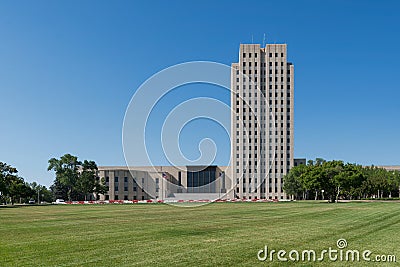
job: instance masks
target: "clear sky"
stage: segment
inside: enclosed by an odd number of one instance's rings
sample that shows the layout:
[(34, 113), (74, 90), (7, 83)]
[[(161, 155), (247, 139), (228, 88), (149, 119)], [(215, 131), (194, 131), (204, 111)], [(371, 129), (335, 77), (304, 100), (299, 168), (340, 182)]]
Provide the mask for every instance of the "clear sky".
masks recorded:
[[(269, 43), (288, 43), (288, 59), (295, 64), (295, 157), (337, 159), (364, 164), (386, 165), (399, 164), (400, 96), (399, 76), (400, 72), (400, 1), (394, 1), (140, 1), (74, 1), (0, 1), (0, 160), (17, 167), (24, 179), (50, 185), (55, 175), (46, 171), (48, 159), (70, 153), (77, 155), (81, 159), (95, 160), (99, 165), (121, 165), (125, 164), (121, 142), (122, 124), (126, 108), (136, 89), (153, 74), (169, 66), (188, 61), (207, 60), (229, 64), (238, 60), (239, 43), (262, 43), (264, 32)], [(212, 96), (229, 104), (229, 93), (198, 85), (169, 97), (175, 102), (195, 96)], [(198, 153), (197, 146), (191, 146), (191, 141), (201, 138), (204, 121), (192, 121), (182, 133), (182, 149), (190, 157)], [(229, 157), (229, 145), (226, 134), (211, 123), (210, 128), (223, 149), (219, 149), (216, 164), (224, 165)], [(160, 156), (156, 163), (165, 164)]]

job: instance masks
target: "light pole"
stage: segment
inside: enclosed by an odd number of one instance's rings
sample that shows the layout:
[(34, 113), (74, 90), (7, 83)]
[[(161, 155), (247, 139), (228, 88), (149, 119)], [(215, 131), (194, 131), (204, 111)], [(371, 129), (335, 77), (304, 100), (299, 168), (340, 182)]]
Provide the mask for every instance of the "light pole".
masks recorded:
[(324, 200), (324, 190), (321, 190), (322, 194), (322, 200)]

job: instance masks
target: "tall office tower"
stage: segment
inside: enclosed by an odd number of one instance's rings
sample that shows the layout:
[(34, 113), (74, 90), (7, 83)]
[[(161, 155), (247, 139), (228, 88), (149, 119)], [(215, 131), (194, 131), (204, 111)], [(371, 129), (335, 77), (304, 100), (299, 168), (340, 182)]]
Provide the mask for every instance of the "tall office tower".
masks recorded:
[(255, 199), (283, 199), (287, 197), (283, 190), (283, 178), (294, 164), (293, 154), (294, 142), (294, 67), (292, 63), (287, 62), (286, 44), (267, 44), (265, 48), (261, 48), (259, 44), (240, 44), (239, 63), (232, 63), (231, 84), (232, 93), (231, 100), (232, 110), (231, 129), (232, 147), (231, 168), (232, 181), (236, 182), (234, 196), (238, 198)]

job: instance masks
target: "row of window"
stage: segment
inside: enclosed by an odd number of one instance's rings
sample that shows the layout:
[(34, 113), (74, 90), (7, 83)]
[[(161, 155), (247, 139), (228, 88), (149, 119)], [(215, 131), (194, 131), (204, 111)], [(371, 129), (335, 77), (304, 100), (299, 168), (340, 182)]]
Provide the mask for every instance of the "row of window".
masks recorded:
[[(277, 53), (277, 52), (275, 53), (269, 53), (269, 57), (273, 57), (274, 54), (276, 56), (274, 57), (279, 57), (279, 55), (282, 57), (284, 57), (284, 53), (280, 52), (282, 53)], [(252, 57), (252, 53), (248, 53), (248, 57), (250, 58)], [(243, 58), (246, 58), (246, 54), (247, 53), (243, 52)], [(257, 58), (257, 53), (254, 53), (254, 57)]]
[[(282, 121), (280, 124), (281, 129), (282, 128), (284, 127), (284, 123)], [(278, 123), (276, 121), (274, 125), (276, 129), (278, 127)], [(272, 123), (269, 123), (269, 128), (272, 128)], [(287, 128), (290, 128), (290, 123), (287, 123)], [(264, 129), (266, 126), (265, 124), (261, 124), (261, 125)], [(239, 128), (239, 123), (237, 123), (236, 126), (236, 128)], [(237, 112), (239, 112), (238, 110)], [(243, 126), (245, 126), (244, 124)]]
[[(275, 144), (278, 144), (279, 139), (277, 138), (275, 138)], [(287, 138), (287, 143), (289, 146), (290, 142), (290, 138)], [(247, 141), (244, 137), (243, 139), (243, 143), (247, 143)], [(283, 142), (284, 138), (280, 138), (281, 144), (283, 144)], [(247, 144), (249, 144), (249, 150), (251, 150), (252, 146), (251, 148), (251, 142)], [(270, 144), (272, 144), (272, 140), (274, 139), (270, 138), (269, 141)], [(246, 146), (244, 145), (243, 144), (243, 149), (246, 150)], [(257, 146), (256, 147), (255, 145), (254, 150), (257, 150)], [(239, 143), (239, 139), (237, 139), (237, 144)], [(257, 144), (257, 142), (254, 143)], [(265, 143), (264, 141), (263, 143)], [(282, 148), (281, 150), (283, 150)]]
[[(260, 88), (262, 93), (265, 95), (266, 86), (263, 83)], [(277, 90), (279, 89), (284, 90), (284, 85), (282, 84), (280, 85), (280, 89), (278, 84), (275, 84), (275, 89)], [(236, 87), (236, 91), (239, 91), (240, 87), (238, 84)], [(287, 88), (288, 92), (290, 92), (290, 86), (288, 83)], [(269, 87), (270, 90), (274, 89), (273, 88), (272, 84), (270, 84)], [(243, 84), (243, 90), (247, 89), (246, 88), (246, 84)], [(256, 90), (258, 89), (256, 84), (254, 87), (255, 91)], [(252, 89), (251, 83), (248, 89)]]
[[(119, 177), (114, 177), (114, 182), (117, 183), (119, 182)], [(128, 177), (124, 177), (124, 183), (127, 183), (128, 181)], [(109, 176), (107, 176), (105, 180), (106, 180), (106, 183), (110, 182), (109, 181)], [(154, 179), (156, 180), (156, 183), (159, 183), (159, 178)], [(145, 178), (142, 178), (142, 185), (145, 181)]]
[[(259, 128), (260, 127), (260, 123), (256, 120), (252, 121), (253, 120), (242, 121), (243, 128), (245, 128), (246, 130), (247, 127), (250, 128), (252, 127), (252, 122), (255, 128)], [(275, 127), (277, 127), (277, 123), (278, 119), (279, 118), (275, 117)], [(238, 123), (236, 123), (236, 128), (238, 129), (240, 128), (240, 124)], [(290, 121), (290, 117), (288, 114), (287, 118), (287, 122), (288, 121)], [(261, 127), (264, 128), (265, 128), (265, 124), (261, 124)], [(282, 114), (280, 120), (283, 121), (283, 116)], [(289, 122), (286, 124), (290, 125), (290, 123)], [(270, 120), (272, 120), (272, 117), (270, 117)], [(239, 112), (237, 109), (237, 113)], [(283, 123), (280, 124), (283, 125)], [(290, 127), (289, 125), (288, 128)]]
[[(248, 135), (248, 136), (244, 134), (247, 138), (243, 137), (243, 143), (252, 143), (252, 140), (254, 140), (254, 143), (257, 144), (258, 139), (256, 138), (252, 139), (250, 135)], [(288, 130), (287, 132), (287, 138), (291, 137), (290, 136), (290, 132)], [(240, 144), (240, 140), (238, 137), (236, 140), (237, 145), (239, 142)], [(265, 139), (261, 139), (262, 143), (265, 143)], [(270, 135), (272, 135), (272, 131), (269, 131)], [(276, 142), (278, 139), (279, 138), (275, 138)], [(283, 145), (281, 149), (282, 151), (283, 149)], [(276, 130), (276, 135), (278, 135), (277, 132)], [(269, 139), (272, 141), (272, 138)], [(288, 141), (291, 139), (287, 139)], [(280, 134), (283, 135), (283, 134), (284, 133)], [(280, 139), (283, 140), (283, 138)], [(272, 149), (271, 147), (270, 150)], [(277, 147), (276, 149), (278, 149)]]
[[(242, 118), (244, 120), (249, 119), (247, 120), (252, 120), (253, 118), (253, 116), (251, 114), (246, 117), (246, 113), (243, 113)], [(265, 120), (266, 118), (266, 116), (254, 116), (254, 120)], [(283, 120), (283, 107), (282, 109), (281, 120)], [(290, 109), (288, 107), (287, 109), (287, 113), (290, 113)], [(236, 120), (239, 120), (240, 118), (240, 116), (236, 116)], [(270, 115), (269, 117), (270, 121), (272, 119), (272, 115)], [(275, 114), (275, 118), (277, 121), (277, 114)], [(276, 112), (277, 113), (278, 113), (277, 108), (275, 108)], [(290, 120), (289, 114), (288, 116), (288, 120)], [(272, 114), (272, 111), (271, 112)]]
[[(243, 131), (243, 135), (247, 136), (251, 136), (252, 135), (252, 131), (250, 130), (248, 131)], [(257, 136), (258, 134), (258, 132), (256, 131), (254, 131), (254, 136)], [(238, 131), (236, 131), (236, 135), (239, 136), (240, 132)], [(275, 134), (276, 135), (278, 135), (278, 131), (276, 129)], [(290, 135), (290, 131), (288, 130), (287, 129), (287, 134)], [(281, 134), (282, 136), (284, 131), (282, 130), (281, 130)], [(272, 135), (272, 131), (269, 131), (269, 134)], [(263, 135), (266, 132), (262, 132)]]
[[(273, 75), (273, 69), (269, 69), (269, 74), (272, 75)], [(279, 73), (278, 69), (275, 69), (275, 75), (278, 75)], [(252, 70), (250, 70), (252, 69), (248, 70), (248, 74), (250, 75), (252, 74)], [(281, 69), (280, 74), (283, 75), (284, 73), (284, 69)], [(259, 74), (258, 73), (257, 69), (255, 69), (254, 72), (255, 75)], [(262, 72), (265, 76), (266, 74), (266, 70), (262, 70)], [(243, 74), (246, 74), (246, 70), (243, 70)], [(287, 70), (287, 74), (290, 74), (290, 70)], [(237, 70), (237, 75), (239, 75), (238, 71)]]
[[(252, 164), (252, 162), (249, 158), (249, 161), (243, 161), (243, 166), (251, 166)], [(282, 166), (284, 165), (284, 161), (275, 161), (275, 165), (274, 166)], [(287, 157), (287, 162), (286, 162), (289, 167), (290, 165), (290, 160), (289, 162), (290, 157), (290, 154), (288, 154)], [(258, 161), (255, 161), (254, 164), (256, 167), (258, 163)], [(236, 164), (237, 166), (241, 163), (238, 161), (236, 161)], [(270, 167), (272, 164), (272, 163), (270, 160), (269, 163)], [(280, 165), (279, 164), (280, 162)]]
[[(284, 169), (274, 169), (269, 169), (269, 173), (273, 173), (274, 170), (275, 170), (275, 174), (279, 173), (282, 174), (289, 173), (290, 169), (287, 169), (285, 173)], [(251, 174), (252, 173), (252, 169), (243, 169), (243, 174), (246, 174), (247, 172)], [(240, 173), (240, 170), (238, 169), (236, 169), (236, 173)], [(257, 169), (253, 169), (254, 173), (257, 173)]]
[[(243, 102), (245, 106), (245, 107), (242, 108), (243, 114), (247, 114), (247, 113), (251, 114), (255, 114), (255, 117), (259, 116), (258, 115), (258, 108), (256, 107), (253, 109), (248, 108), (250, 109), (248, 110), (246, 109), (247, 103), (246, 104), (244, 100)], [(280, 107), (282, 114), (284, 111), (284, 105), (280, 105), (282, 106)], [(279, 112), (279, 107), (275, 106), (275, 112)], [(270, 113), (273, 112), (273, 107), (269, 107), (269, 111)], [(262, 107), (261, 108), (261, 112), (266, 112), (266, 109)], [(239, 107), (236, 107), (237, 113), (239, 113)], [(285, 108), (288, 110), (289, 113), (290, 108), (288, 107)], [(262, 102), (265, 103), (265, 101)]]
[[(119, 200), (119, 196), (117, 195), (115, 195), (114, 198), (114, 200)], [(124, 200), (129, 200), (128, 197), (128, 195), (124, 195)], [(105, 195), (105, 200), (109, 200), (109, 195)], [(137, 197), (138, 196), (133, 196), (133, 200), (138, 200)], [(141, 196), (141, 200), (145, 200), (145, 196)]]
[[(254, 78), (253, 80), (249, 79), (253, 82), (257, 82), (258, 81), (257, 79), (259, 78), (255, 77)], [(269, 77), (269, 82), (272, 82), (273, 81), (273, 77)], [(236, 80), (237, 83), (241, 82), (240, 81), (239, 77), (237, 77)], [(280, 80), (282, 82), (284, 82), (284, 77), (282, 76)], [(290, 83), (290, 77), (287, 77), (287, 82)], [(266, 78), (265, 77), (260, 80), (266, 82)], [(275, 82), (278, 82), (278, 77), (275, 77)], [(246, 78), (243, 78), (243, 82), (245, 83), (246, 82)]]
[[(252, 53), (248, 53), (248, 57), (251, 58), (252, 57)], [(243, 53), (243, 58), (246, 58), (246, 53)], [(254, 57), (257, 58), (257, 53), (254, 53)]]
[[(253, 180), (255, 185), (256, 183), (257, 185), (258, 180), (256, 176), (252, 176), (254, 177), (248, 177), (250, 178), (246, 179), (246, 177), (242, 177), (241, 179), (237, 177), (236, 180), (236, 184), (240, 184), (240, 182), (241, 180), (243, 184), (246, 184), (246, 182), (248, 179), (248, 183), (251, 184)], [(278, 177), (275, 177), (275, 182), (277, 185), (278, 181), (278, 180), (282, 182), (280, 183), (283, 183), (283, 179), (280, 175), (279, 179)], [(262, 182), (261, 187), (265, 187), (266, 179), (265, 179), (260, 182)], [(268, 180), (271, 185), (272, 183), (272, 179), (271, 176)]]
[[(274, 187), (274, 189), (276, 190), (272, 191), (272, 187), (269, 187), (269, 192), (277, 193), (279, 192), (278, 187)], [(253, 192), (251, 189), (251, 187), (249, 187), (247, 192), (250, 193), (257, 193), (257, 188), (255, 188)], [(244, 185), (242, 188), (242, 193), (246, 193), (246, 188)], [(265, 188), (261, 188), (261, 193), (266, 193), (265, 190)], [(236, 193), (240, 193), (239, 188), (238, 186), (236, 189)], [(281, 188), (280, 192), (283, 193), (283, 188)], [(280, 198), (283, 199), (283, 196)], [(250, 199), (252, 198), (250, 197), (249, 197)]]
[[(275, 62), (275, 64), (272, 63), (274, 62), (269, 62), (269, 65), (270, 67), (274, 65), (277, 66), (283, 66), (286, 64), (282, 61), (280, 65), (279, 63), (279, 62)], [(242, 64), (243, 67), (249, 66), (247, 67), (252, 67), (252, 63), (251, 61), (249, 62), (243, 61)], [(266, 62), (263, 62), (261, 63), (262, 67), (266, 68)], [(254, 62), (254, 67), (255, 67), (259, 66), (257, 64), (257, 62), (258, 61)], [(290, 65), (290, 63), (287, 63), (287, 65)]]
[[(243, 140), (242, 144), (243, 143), (251, 144), (253, 140), (256, 145), (258, 141), (257, 136), (253, 136), (256, 138), (252, 139), (251, 136), (252, 135), (246, 135), (244, 134)], [(290, 140), (289, 137), (290, 137), (290, 133), (288, 130), (286, 138), (287, 137), (288, 139), (286, 140)], [(236, 143), (239, 144), (240, 142), (239, 136), (237, 136)], [(266, 139), (261, 138), (261, 143), (265, 143)], [(272, 131), (270, 131), (270, 136), (272, 136)], [(281, 150), (283, 150), (283, 146), (281, 146)], [(278, 138), (275, 138), (276, 141), (278, 141)], [(272, 141), (272, 138), (269, 139)], [(276, 132), (276, 136), (278, 135)], [(283, 138), (280, 139), (283, 140)], [(277, 146), (276, 149), (278, 149)], [(281, 136), (283, 135), (282, 133)], [(270, 150), (272, 149), (271, 147)], [(271, 141), (270, 143), (272, 143)]]
[[(279, 97), (283, 98), (285, 97), (283, 92), (281, 92), (280, 96), (276, 91), (275, 96), (275, 98), (280, 98)], [(242, 100), (243, 105), (245, 106), (249, 106), (250, 102), (249, 104), (244, 100)], [(236, 100), (236, 105), (238, 106), (240, 103), (238, 97)], [(270, 98), (272, 98), (274, 93), (270, 92), (269, 95)], [(290, 98), (290, 93), (286, 93), (286, 97)], [(248, 93), (248, 96), (249, 98), (252, 97), (252, 93)], [(246, 93), (243, 93), (242, 98), (246, 97)], [(255, 92), (254, 97), (257, 97), (257, 93), (256, 94)], [(264, 103), (265, 103), (265, 101), (261, 102)], [(257, 104), (257, 102), (254, 103)], [(283, 100), (285, 99), (280, 99)], [(275, 99), (277, 100), (279, 99)], [(255, 101), (257, 101), (256, 99)]]
[[(262, 195), (258, 198), (257, 196), (242, 196), (243, 199), (248, 199), (246, 198), (250, 199), (254, 198), (255, 199), (267, 199), (267, 196), (263, 195)], [(277, 200), (279, 196), (268, 196), (268, 199), (273, 200), (271, 199), (275, 199)], [(266, 193), (264, 188), (264, 192), (263, 190), (261, 190), (261, 194), (264, 194)], [(237, 198), (240, 196), (236, 195), (240, 193), (239, 192), (236, 192), (235, 197)], [(284, 199), (284, 196), (280, 196), (280, 199)], [(288, 196), (286, 196), (286, 199), (290, 199), (290, 197)], [(270, 194), (272, 194), (271, 190), (269, 193)]]
[[(114, 191), (119, 191), (119, 187), (117, 186), (115, 186), (114, 189)], [(129, 191), (128, 187), (126, 185), (124, 188), (124, 191)], [(135, 192), (137, 192), (137, 188), (135, 185), (133, 188), (134, 193)], [(141, 191), (144, 192), (144, 190), (145, 189), (141, 188)]]
[[(243, 153), (243, 158), (246, 158), (246, 155), (249, 155), (249, 158), (251, 158), (251, 154), (247, 154)], [(283, 159), (283, 157), (284, 153), (280, 153), (280, 158)], [(287, 148), (287, 153), (290, 151), (289, 146), (287, 146), (288, 150)], [(290, 158), (290, 154), (287, 154), (287, 156), (288, 160)], [(236, 158), (238, 159), (239, 158), (239, 154), (236, 154)], [(271, 159), (272, 158), (272, 154), (269, 154), (269, 158)], [(275, 152), (275, 156), (276, 160), (278, 158), (276, 153)], [(264, 154), (261, 154), (261, 157), (264, 158)], [(257, 158), (256, 154), (255, 153), (255, 158)], [(271, 162), (269, 162), (270, 164), (271, 166)]]

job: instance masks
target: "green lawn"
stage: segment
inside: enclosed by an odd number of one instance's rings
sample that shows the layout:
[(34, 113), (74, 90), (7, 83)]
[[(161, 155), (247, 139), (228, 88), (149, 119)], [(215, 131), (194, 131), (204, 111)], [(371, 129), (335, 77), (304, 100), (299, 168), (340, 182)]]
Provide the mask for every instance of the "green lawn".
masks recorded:
[(333, 204), (314, 202), (294, 202), (289, 203), (217, 203), (194, 208), (183, 208), (161, 204), (107, 205), (84, 205), (32, 206), (8, 208), (0, 208), (0, 266), (185, 266), (357, 266), (398, 266), (400, 263), (364, 263), (330, 262), (327, 255), (324, 262), (300, 262), (296, 264), (292, 262), (280, 263), (275, 256), (274, 261), (259, 262), (256, 253), (266, 245), (271, 249), (298, 250), (312, 249), (319, 252), (330, 247), (337, 249), (336, 242), (340, 237), (346, 239), (348, 244), (346, 249), (371, 250), (374, 254), (395, 254), (400, 262), (400, 203), (345, 203)]

